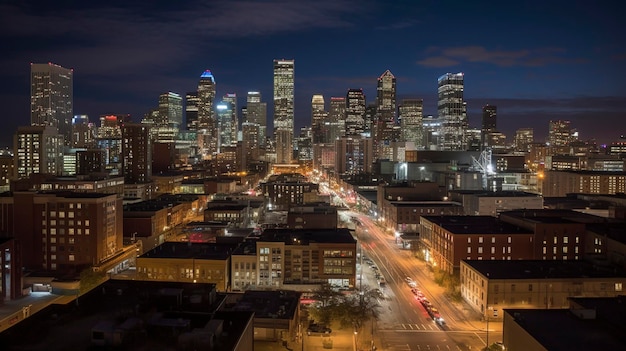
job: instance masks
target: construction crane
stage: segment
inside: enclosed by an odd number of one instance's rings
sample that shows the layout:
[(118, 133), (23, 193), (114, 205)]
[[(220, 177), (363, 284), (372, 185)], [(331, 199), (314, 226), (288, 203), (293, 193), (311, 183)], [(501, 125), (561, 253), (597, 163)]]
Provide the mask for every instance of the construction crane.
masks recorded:
[(482, 175), (482, 185), (485, 190), (489, 189), (488, 184), (489, 179), (493, 177), (496, 173), (492, 165), (492, 150), (488, 147), (483, 150), (480, 154), (478, 160), (472, 155), (472, 165), (471, 169), (480, 172)]

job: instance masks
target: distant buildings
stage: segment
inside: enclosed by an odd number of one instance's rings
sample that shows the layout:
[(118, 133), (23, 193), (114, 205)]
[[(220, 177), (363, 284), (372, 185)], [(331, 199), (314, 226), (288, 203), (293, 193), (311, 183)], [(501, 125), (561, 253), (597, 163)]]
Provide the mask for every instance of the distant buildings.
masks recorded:
[(42, 64), (31, 63), (31, 87), (30, 91), (31, 103), (30, 113), (31, 117), (31, 124), (38, 126), (50, 126), (58, 129), (58, 133), (63, 137), (64, 145), (70, 145), (71, 139), (71, 122), (73, 115), (73, 70), (64, 68), (58, 65), (52, 63)]
[(403, 99), (401, 104), (399, 107), (399, 114), (402, 137), (402, 141), (407, 142), (411, 142), (419, 149), (425, 149), (423, 133), (423, 99)]
[(214, 102), (216, 93), (216, 83), (213, 75), (210, 70), (206, 70), (200, 77), (197, 94), (198, 102), (198, 118), (197, 125), (199, 146), (201, 154), (203, 158), (211, 158), (218, 152), (218, 138), (217, 125)]
[(276, 143), (276, 162), (280, 164), (286, 164), (291, 163), (293, 156), (294, 113), (294, 60), (286, 60), (274, 60), (274, 131)]
[(16, 179), (22, 179), (27, 178), (32, 174), (38, 173), (56, 175), (61, 175), (63, 170), (63, 135), (59, 134), (54, 126), (46, 125), (38, 125), (36, 126), (30, 126), (18, 127), (14, 137), (14, 168)]
[(375, 155), (377, 159), (391, 158), (390, 155), (391, 151), (389, 146), (391, 141), (396, 141), (394, 134), (394, 127), (396, 123), (396, 77), (387, 69), (378, 79), (377, 86), (376, 109), (375, 122), (373, 126)]
[(346, 107), (345, 130), (345, 136), (352, 136), (359, 135), (365, 132), (365, 121), (366, 99), (362, 89), (349, 89), (346, 96)]

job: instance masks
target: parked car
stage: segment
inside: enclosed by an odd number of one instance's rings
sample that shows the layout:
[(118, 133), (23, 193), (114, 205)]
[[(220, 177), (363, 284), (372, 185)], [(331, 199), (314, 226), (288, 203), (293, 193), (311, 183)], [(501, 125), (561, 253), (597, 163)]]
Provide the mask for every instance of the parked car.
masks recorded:
[(313, 323), (308, 325), (310, 326), (307, 329), (307, 334), (310, 335), (313, 333), (317, 333), (328, 334), (332, 333), (332, 332), (331, 328), (319, 324)]

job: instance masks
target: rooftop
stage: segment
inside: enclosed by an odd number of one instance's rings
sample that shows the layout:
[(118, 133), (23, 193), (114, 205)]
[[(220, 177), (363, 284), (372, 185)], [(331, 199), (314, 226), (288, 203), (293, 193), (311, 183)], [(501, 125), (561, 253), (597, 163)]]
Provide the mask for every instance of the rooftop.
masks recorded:
[(169, 258), (188, 259), (223, 260), (228, 259), (236, 246), (235, 244), (200, 243), (185, 242), (164, 242), (164, 243), (145, 253), (138, 258)]
[(307, 245), (314, 242), (321, 243), (339, 243), (356, 244), (356, 241), (350, 232), (348, 228), (339, 228), (335, 229), (265, 229), (257, 241), (276, 242), (285, 242), (285, 244), (292, 244), (296, 243), (302, 245)]
[(516, 323), (522, 328), (547, 350), (554, 351), (589, 350), (626, 350), (626, 340), (622, 329), (617, 329), (600, 319), (583, 319), (578, 317), (569, 309), (505, 309), (505, 313), (513, 317)]
[(587, 278), (626, 277), (626, 271), (612, 267), (595, 265), (589, 262), (580, 260), (476, 260), (462, 260), (468, 265), (490, 279), (554, 279)]
[(431, 222), (438, 225), (446, 230), (456, 234), (532, 234), (533, 232), (529, 230), (504, 222), (492, 216), (421, 216)]
[(228, 306), (226, 310), (254, 312), (255, 318), (277, 318), (292, 319), (299, 303), (301, 293), (296, 291), (286, 290), (263, 291), (259, 290), (247, 290), (233, 306)]
[[(179, 341), (178, 334), (189, 336), (186, 331), (194, 330), (206, 338), (214, 331), (218, 350), (233, 350), (241, 341), (242, 335), (252, 321), (253, 316), (252, 312), (236, 311), (216, 311), (224, 297), (215, 293), (215, 284), (133, 281), (110, 280), (85, 294), (80, 296), (79, 303), (52, 304), (0, 334), (0, 345), (11, 345), (10, 350), (53, 351), (60, 350), (88, 350), (95, 349), (91, 341), (93, 331), (102, 331), (106, 333), (115, 328), (124, 336), (122, 345), (117, 348), (100, 348), (104, 349), (137, 350), (178, 350), (186, 349)], [(220, 333), (210, 326), (220, 325), (224, 330)], [(123, 333), (124, 326), (132, 326), (132, 331)]]

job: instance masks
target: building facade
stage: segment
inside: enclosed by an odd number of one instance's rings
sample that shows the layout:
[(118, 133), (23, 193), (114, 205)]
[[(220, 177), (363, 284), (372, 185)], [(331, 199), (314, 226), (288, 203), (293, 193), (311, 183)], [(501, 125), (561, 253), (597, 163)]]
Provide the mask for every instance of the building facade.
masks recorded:
[(294, 113), (294, 60), (286, 60), (274, 60), (274, 131), (276, 138), (276, 163), (285, 164), (291, 163), (293, 156)]
[(42, 126), (50, 126), (58, 129), (58, 133), (62, 135), (64, 141), (64, 145), (69, 145), (71, 141), (71, 122), (73, 115), (73, 69), (67, 69), (53, 63), (39, 64), (31, 63), (31, 125)]
[(438, 78), (438, 118), (441, 119), (441, 129), (439, 141), (441, 150), (458, 150), (465, 151), (466, 143), (463, 137), (468, 126), (466, 107), (466, 103), (464, 99), (464, 73), (447, 73)]

